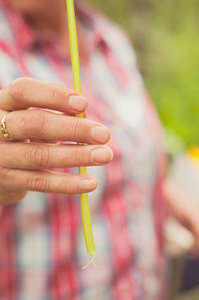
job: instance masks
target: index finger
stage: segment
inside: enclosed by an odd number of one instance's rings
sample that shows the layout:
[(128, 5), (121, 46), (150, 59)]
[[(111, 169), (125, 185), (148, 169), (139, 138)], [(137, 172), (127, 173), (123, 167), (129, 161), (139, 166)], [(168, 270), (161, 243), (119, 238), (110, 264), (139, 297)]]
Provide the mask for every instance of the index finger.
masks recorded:
[(46, 82), (31, 78), (26, 77), (17, 79), (12, 82), (2, 90), (0, 92), (0, 109), (9, 111), (25, 109), (32, 107), (45, 108), (71, 114), (78, 114), (83, 112), (87, 109), (88, 105), (88, 101), (80, 94), (63, 86), (54, 83)]

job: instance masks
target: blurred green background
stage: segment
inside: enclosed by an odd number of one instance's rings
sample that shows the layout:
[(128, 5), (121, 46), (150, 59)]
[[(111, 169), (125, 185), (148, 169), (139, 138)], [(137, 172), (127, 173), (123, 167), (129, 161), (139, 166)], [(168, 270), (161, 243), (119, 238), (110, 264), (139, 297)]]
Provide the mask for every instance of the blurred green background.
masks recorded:
[(107, 0), (88, 0), (103, 11), (111, 18), (123, 26), (132, 39), (132, 43), (137, 53), (138, 64), (144, 78), (146, 87), (151, 97), (155, 104), (163, 123), (167, 143), (168, 151), (173, 152), (183, 151), (192, 146), (199, 145), (199, 38), (199, 0), (194, 0)]

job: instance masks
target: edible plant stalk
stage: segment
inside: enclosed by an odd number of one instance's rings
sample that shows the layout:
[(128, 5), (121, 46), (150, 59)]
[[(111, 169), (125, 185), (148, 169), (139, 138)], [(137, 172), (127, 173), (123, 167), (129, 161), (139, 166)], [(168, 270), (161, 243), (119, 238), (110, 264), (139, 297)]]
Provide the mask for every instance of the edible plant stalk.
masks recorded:
[[(81, 84), (80, 73), (79, 58), (78, 47), (75, 16), (74, 4), (73, 0), (66, 0), (68, 18), (68, 22), (70, 42), (71, 56), (71, 60), (73, 76), (73, 80), (74, 90), (80, 93), (81, 93)], [(88, 193), (84, 193), (80, 195), (81, 209), (82, 218), (84, 234), (87, 251), (91, 256), (92, 258), (91, 262), (93, 262), (93, 260), (96, 255), (95, 245), (94, 244), (92, 230), (90, 213)], [(79, 166), (79, 174), (87, 174), (86, 167), (81, 166), (80, 168)], [(83, 118), (83, 114), (78, 114), (75, 116), (82, 118)]]

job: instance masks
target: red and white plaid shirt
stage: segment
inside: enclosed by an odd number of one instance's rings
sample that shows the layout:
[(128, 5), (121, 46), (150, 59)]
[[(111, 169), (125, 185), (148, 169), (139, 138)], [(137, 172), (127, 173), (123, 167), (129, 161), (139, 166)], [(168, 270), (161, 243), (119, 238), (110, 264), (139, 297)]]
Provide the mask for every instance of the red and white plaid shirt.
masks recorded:
[[(136, 66), (135, 56), (127, 37), (119, 27), (89, 8), (78, 4), (76, 8), (78, 16), (83, 25), (88, 47), (87, 52), (89, 60), (81, 66), (82, 92), (89, 100), (88, 118), (102, 123), (110, 128), (112, 135), (109, 145), (114, 151), (114, 161), (105, 167), (89, 167), (88, 173), (95, 175), (99, 183), (97, 190), (90, 194), (91, 213), (94, 238), (98, 255), (96, 259), (97, 269), (90, 266), (82, 271), (82, 267), (89, 261), (84, 242), (80, 211), (79, 196), (50, 194), (31, 192), (19, 203), (1, 208), (0, 225), (0, 300), (68, 300), (155, 300), (162, 299), (162, 285), (164, 274), (164, 261), (162, 245), (163, 202), (161, 194), (161, 161), (160, 142), (161, 128), (152, 104), (146, 95), (142, 80)], [(58, 83), (73, 88), (70, 59), (64, 55), (55, 38), (42, 36), (35, 32), (21, 16), (1, 3), (0, 8), (0, 83), (2, 88), (17, 77), (28, 76)]]

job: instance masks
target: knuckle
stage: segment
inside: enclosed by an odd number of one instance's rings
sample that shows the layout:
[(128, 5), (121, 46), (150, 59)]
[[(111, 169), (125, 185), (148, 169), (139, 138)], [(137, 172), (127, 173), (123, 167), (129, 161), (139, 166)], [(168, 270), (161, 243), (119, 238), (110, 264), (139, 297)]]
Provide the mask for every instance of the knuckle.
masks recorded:
[(38, 169), (43, 169), (47, 168), (49, 160), (49, 151), (47, 146), (43, 145), (33, 145), (28, 151), (27, 157), (28, 163), (31, 167)]
[(74, 184), (72, 178), (67, 178), (67, 180), (65, 179), (62, 180), (62, 184), (60, 185), (62, 188), (62, 192), (67, 194), (71, 194), (71, 192), (72, 192), (74, 188), (73, 186)]
[(70, 184), (69, 184), (68, 180), (62, 180), (61, 185), (64, 193), (69, 193)]
[(23, 118), (22, 123), (24, 134), (27, 135), (27, 132), (30, 138), (36, 138), (40, 137), (44, 124), (45, 115), (43, 111), (39, 110), (35, 110), (30, 112)]
[(87, 146), (83, 145), (79, 147), (75, 147), (75, 148), (72, 155), (72, 159), (71, 159), (73, 163), (74, 166), (78, 166), (87, 165), (91, 163), (92, 162), (91, 155), (88, 150)]
[(83, 159), (79, 150), (75, 148), (73, 148), (72, 154), (70, 158), (71, 165), (76, 166), (81, 165), (81, 163)]
[(63, 99), (63, 101), (68, 98), (69, 98), (70, 94), (71, 92), (72, 94), (72, 89), (70, 92), (70, 90), (65, 88), (64, 86), (52, 83), (48, 83), (50, 84), (50, 88), (49, 86), (47, 94), (48, 99), (51, 99), (51, 103), (56, 104), (58, 100), (59, 99)]
[(71, 132), (71, 136), (74, 141), (79, 140), (79, 137), (80, 139), (83, 131), (85, 135), (85, 133), (82, 129), (82, 119), (80, 118), (73, 118), (71, 121), (69, 128), (69, 132)]
[[(7, 163), (9, 163), (9, 162), (12, 158), (12, 156), (11, 158), (9, 154), (8, 156), (8, 148), (7, 143), (1, 142), (0, 143), (0, 154), (1, 152), (0, 159), (0, 163), (2, 167), (6, 167)], [(0, 175), (1, 173), (0, 179), (3, 176), (1, 172)]]
[(18, 78), (11, 82), (7, 87), (7, 89), (9, 96), (15, 100), (20, 100), (24, 99), (27, 95), (29, 90), (29, 79), (27, 78)]
[(52, 86), (50, 90), (49, 88), (49, 98), (52, 100), (50, 101), (56, 103), (60, 93), (60, 88), (59, 88), (55, 86), (54, 85), (52, 89)]
[(49, 186), (48, 181), (46, 175), (42, 174), (33, 175), (29, 180), (29, 183), (28, 184), (30, 188), (30, 190), (44, 192), (48, 190), (48, 184)]
[(1, 173), (0, 180), (0, 186), (5, 189), (9, 188), (11, 179), (10, 173), (10, 169), (5, 168), (1, 167), (0, 170), (0, 175)]

